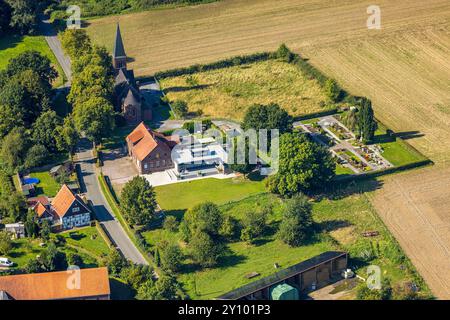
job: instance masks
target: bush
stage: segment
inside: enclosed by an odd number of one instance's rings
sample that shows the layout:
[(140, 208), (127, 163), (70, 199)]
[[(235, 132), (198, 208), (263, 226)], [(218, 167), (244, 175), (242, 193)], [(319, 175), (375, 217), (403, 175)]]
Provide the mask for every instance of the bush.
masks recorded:
[(163, 228), (165, 229), (172, 232), (177, 232), (179, 225), (179, 223), (175, 216), (168, 216), (164, 219)]
[(192, 259), (198, 264), (203, 267), (212, 267), (216, 265), (219, 258), (223, 255), (225, 248), (222, 244), (216, 241), (209, 235), (205, 232), (198, 231), (193, 235), (189, 244), (191, 251)]
[(181, 250), (179, 246), (175, 244), (169, 244), (161, 248), (161, 267), (165, 270), (174, 272), (178, 272), (182, 266), (182, 262), (184, 257)]
[(186, 117), (186, 116), (188, 112), (188, 106), (186, 102), (181, 100), (175, 100), (171, 105), (173, 110), (178, 117), (182, 118)]
[(81, 256), (75, 253), (69, 252), (67, 256), (67, 260), (69, 265), (75, 266), (82, 267), (84, 264), (83, 260)]
[(0, 231), (0, 255), (7, 255), (12, 250), (13, 246), (12, 240), (11, 239), (11, 235), (9, 234), (5, 231)]
[(268, 207), (266, 207), (261, 210), (257, 211), (251, 211), (247, 213), (244, 217), (242, 222), (243, 228), (241, 232), (241, 240), (249, 243), (253, 243), (258, 237), (262, 236), (266, 228), (267, 217), (271, 210), (272, 209)]

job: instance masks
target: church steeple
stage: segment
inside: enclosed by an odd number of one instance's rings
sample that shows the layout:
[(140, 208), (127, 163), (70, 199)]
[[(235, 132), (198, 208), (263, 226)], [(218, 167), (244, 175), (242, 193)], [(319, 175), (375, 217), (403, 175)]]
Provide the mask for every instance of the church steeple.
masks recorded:
[(118, 69), (125, 68), (126, 70), (126, 63), (127, 57), (125, 51), (121, 34), (120, 29), (119, 23), (117, 23), (116, 35), (115, 40), (113, 51), (113, 62), (114, 68), (118, 70)]

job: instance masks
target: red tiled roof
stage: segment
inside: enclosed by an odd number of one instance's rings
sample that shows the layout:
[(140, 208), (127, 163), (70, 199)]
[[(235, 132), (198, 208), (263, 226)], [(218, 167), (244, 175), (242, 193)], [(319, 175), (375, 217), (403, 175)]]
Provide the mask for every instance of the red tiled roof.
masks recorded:
[(68, 186), (64, 184), (56, 196), (53, 200), (51, 206), (52, 204), (53, 209), (59, 217), (62, 217), (66, 214), (70, 207), (76, 199), (76, 196)]
[[(107, 267), (102, 268), (80, 269), (79, 286), (70, 286), (67, 284), (72, 284), (71, 280), (74, 276), (74, 271), (69, 272), (67, 271), (4, 276), (0, 276), (0, 291), (4, 291), (11, 297), (16, 300), (43, 300), (66, 299), (77, 299), (91, 297), (105, 296), (110, 295), (110, 288)], [(73, 284), (77, 284), (75, 280)]]
[(38, 202), (38, 203), (34, 208), (35, 212), (36, 212), (38, 217), (40, 218), (41, 217), (46, 213), (50, 214), (50, 213), (44, 205), (40, 202)]
[(159, 145), (163, 145), (168, 148), (167, 140), (165, 136), (159, 133), (154, 132), (150, 129), (142, 122), (127, 136), (127, 140), (133, 143), (133, 147), (132, 153), (136, 156), (138, 160), (142, 161)]

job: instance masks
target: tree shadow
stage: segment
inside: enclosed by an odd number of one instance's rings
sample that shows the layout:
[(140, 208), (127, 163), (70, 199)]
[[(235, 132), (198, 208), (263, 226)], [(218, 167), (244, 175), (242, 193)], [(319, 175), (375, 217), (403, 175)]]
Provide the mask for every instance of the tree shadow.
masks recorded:
[(348, 221), (344, 220), (327, 220), (329, 221), (325, 221), (318, 223), (317, 224), (317, 229), (318, 229), (323, 232), (330, 232), (338, 229), (347, 227), (351, 225)]
[(360, 194), (368, 192), (372, 192), (382, 188), (383, 182), (379, 180), (375, 179), (367, 178), (368, 179), (357, 180), (358, 177), (356, 175), (355, 180), (343, 181), (335, 181), (331, 184), (322, 192), (310, 193), (309, 195), (313, 197), (317, 202), (323, 199), (334, 200), (339, 200), (350, 196), (356, 194)]
[(177, 86), (171, 87), (164, 89), (164, 92), (167, 93), (173, 92), (175, 93), (180, 92), (184, 92), (194, 90), (202, 90), (210, 87), (213, 85), (207, 84), (201, 84), (203, 85), (187, 86)]
[(135, 295), (136, 293), (134, 289), (130, 286), (116, 279), (110, 277), (109, 282), (110, 280), (111, 298), (113, 300), (134, 300)]
[(15, 35), (10, 35), (8, 36), (3, 36), (0, 42), (0, 51), (14, 48), (21, 43), (24, 37), (23, 36)]
[(81, 234), (75, 231), (76, 232), (70, 232), (69, 234), (70, 238), (76, 241), (79, 241), (86, 237), (86, 235), (85, 234)]
[(406, 131), (404, 132), (400, 132), (394, 133), (394, 136), (401, 139), (406, 140), (417, 138), (425, 136), (425, 134), (424, 134), (419, 131)]

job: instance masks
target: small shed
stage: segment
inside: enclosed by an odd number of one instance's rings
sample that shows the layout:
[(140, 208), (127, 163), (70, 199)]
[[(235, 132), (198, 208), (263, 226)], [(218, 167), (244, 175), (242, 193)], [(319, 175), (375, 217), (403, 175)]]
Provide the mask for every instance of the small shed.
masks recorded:
[(298, 289), (285, 283), (284, 284), (280, 284), (271, 288), (270, 293), (271, 300), (299, 300), (299, 294)]
[(5, 231), (12, 234), (13, 238), (17, 239), (24, 238), (25, 236), (25, 228), (23, 223), (15, 223), (11, 224), (5, 224)]

